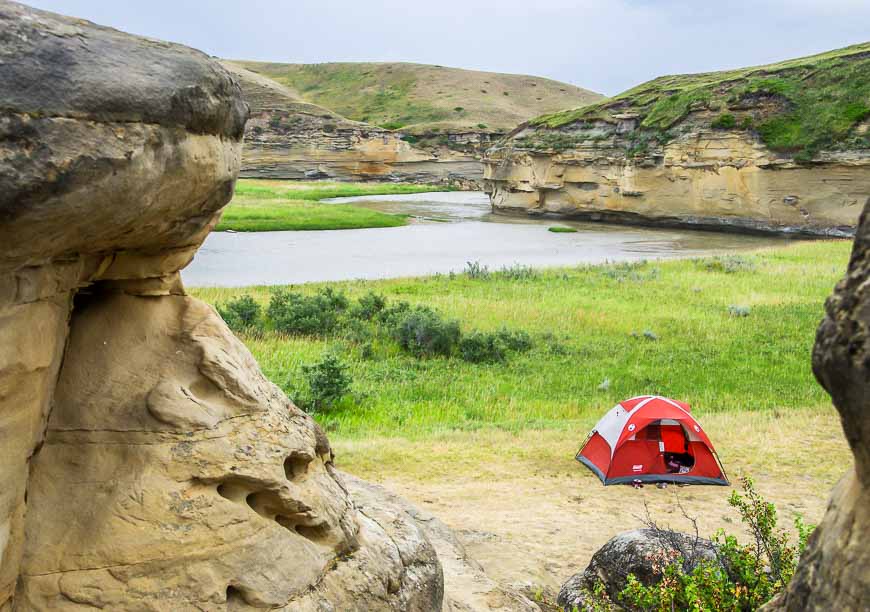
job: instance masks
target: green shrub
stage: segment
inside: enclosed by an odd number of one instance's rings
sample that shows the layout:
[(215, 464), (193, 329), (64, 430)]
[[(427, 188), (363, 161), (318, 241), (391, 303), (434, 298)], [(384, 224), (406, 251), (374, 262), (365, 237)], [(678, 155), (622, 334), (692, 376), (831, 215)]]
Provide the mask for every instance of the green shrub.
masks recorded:
[(219, 305), (217, 309), (220, 315), (230, 328), (236, 332), (250, 332), (261, 328), (260, 318), (261, 310), (260, 304), (253, 299), (250, 295), (246, 294), (227, 302), (224, 306)]
[(475, 331), (464, 336), (459, 343), (459, 352), (462, 359), (469, 362), (476, 363), (491, 363), (502, 362), (506, 360), (507, 348), (497, 333), (490, 333)]
[(357, 304), (352, 307), (350, 311), (351, 316), (358, 319), (368, 320), (372, 320), (385, 309), (387, 300), (383, 295), (371, 291), (357, 299)]
[(307, 393), (298, 400), (309, 412), (321, 412), (333, 407), (336, 402), (349, 393), (352, 380), (348, 372), (349, 368), (336, 353), (329, 351), (322, 356), (320, 360), (312, 364), (306, 364), (302, 366), (302, 372), (307, 384)]
[(620, 594), (621, 603), (630, 610), (730, 610), (744, 612), (754, 611), (786, 588), (793, 575), (812, 528), (804, 525), (799, 515), (794, 522), (798, 535), (797, 542), (792, 543), (787, 533), (778, 528), (776, 507), (758, 494), (751, 479), (747, 477), (741, 479), (744, 495), (733, 491), (728, 504), (737, 509), (743, 522), (753, 537), (753, 542), (741, 545), (734, 536), (726, 535), (721, 529), (714, 537), (717, 560), (701, 560), (691, 571), (685, 571), (683, 561), (677, 554), (669, 555), (664, 553), (652, 561), (659, 567), (661, 578), (656, 584), (645, 585), (632, 575), (628, 576), (626, 586)]
[(425, 306), (418, 306), (395, 313), (391, 313), (389, 319), (389, 333), (402, 349), (417, 357), (449, 356), (453, 353), (460, 338), (460, 329), (457, 321), (444, 319), (436, 312)]
[(480, 129), (486, 129), (488, 126), (486, 124), (482, 123), (478, 123), (477, 126)]
[(529, 351), (533, 346), (533, 340), (528, 332), (521, 330), (510, 330), (503, 327), (495, 333), (499, 340), (508, 350), (519, 353), (523, 353)]
[(342, 293), (337, 293), (331, 288), (327, 287), (311, 297), (300, 293), (277, 290), (272, 296), (266, 312), (276, 331), (290, 334), (313, 335), (325, 335), (335, 330), (339, 320), (339, 314), (346, 309), (348, 304), (347, 299)]
[(453, 108), (453, 110), (458, 113), (460, 113), (464, 111), (464, 108), (460, 106), (458, 106)]
[(552, 226), (548, 228), (548, 232), (557, 233), (576, 233), (578, 230), (575, 228), (563, 226)]
[(732, 129), (736, 127), (737, 123), (735, 116), (729, 113), (722, 113), (711, 122), (711, 128), (722, 130)]

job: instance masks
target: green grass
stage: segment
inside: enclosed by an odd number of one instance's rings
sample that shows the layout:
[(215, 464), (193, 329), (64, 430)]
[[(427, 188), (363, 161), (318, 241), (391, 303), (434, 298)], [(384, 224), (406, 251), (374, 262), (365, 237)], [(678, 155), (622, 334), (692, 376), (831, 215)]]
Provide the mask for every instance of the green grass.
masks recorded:
[(774, 105), (756, 113), (757, 117), (745, 115), (741, 124), (744, 130), (755, 122), (759, 137), (771, 149), (808, 159), (821, 150), (844, 148), (869, 148), (868, 136), (854, 133), (855, 126), (870, 115), (870, 42), (817, 55), (758, 67), (699, 74), (666, 76), (647, 82), (604, 102), (538, 117), (529, 123), (541, 130), (560, 128), (575, 123), (586, 123), (596, 120), (614, 121), (612, 114), (630, 112), (638, 114), (641, 129), (663, 132), (675, 126), (694, 110), (724, 111), (719, 117), (744, 110), (746, 100), (762, 98), (773, 101)]
[(417, 78), (407, 70), (387, 70), (377, 65), (362, 65), (339, 63), (322, 64), (259, 64), (254, 67), (265, 75), (300, 92), (305, 99), (352, 119), (374, 124), (392, 130), (411, 124), (436, 122), (453, 118), (452, 111), (437, 108), (428, 102), (417, 98), (413, 95)]
[(576, 233), (578, 230), (575, 228), (563, 226), (553, 226), (548, 228), (548, 231), (554, 233)]
[(234, 198), (224, 211), (216, 231), (232, 230), (237, 231), (322, 230), (394, 227), (406, 224), (408, 216), (378, 212), (349, 204), (320, 204), (320, 200), (328, 198), (370, 195), (405, 194), (447, 190), (444, 186), (400, 184), (312, 182), (249, 180), (242, 179), (237, 182)]
[[(425, 437), (439, 431), (499, 428), (510, 431), (538, 428), (564, 428), (587, 422), (625, 397), (654, 392), (688, 401), (699, 413), (770, 410), (779, 412), (826, 406), (830, 402), (811, 374), (810, 351), (825, 299), (844, 270), (850, 247), (848, 241), (805, 242), (731, 259), (708, 261), (680, 261), (556, 269), (516, 280), (496, 273), (476, 280), (463, 275), (331, 284), (354, 298), (372, 290), (384, 294), (390, 301), (405, 300), (430, 306), (460, 321), (464, 330), (524, 329), (536, 339), (533, 350), (497, 365), (471, 364), (456, 358), (415, 359), (384, 343), (365, 353), (360, 346), (343, 340), (266, 335), (244, 338), (268, 377), (292, 395), (301, 382), (301, 365), (314, 361), (329, 347), (337, 348), (350, 365), (355, 395), (327, 415), (318, 416), (327, 429), (342, 437), (386, 436)], [(201, 288), (190, 292), (214, 304), (248, 293), (266, 305), (270, 287), (243, 289)], [(750, 306), (750, 316), (734, 317), (728, 312), (731, 305)], [(314, 284), (296, 288), (310, 293), (322, 286)]]

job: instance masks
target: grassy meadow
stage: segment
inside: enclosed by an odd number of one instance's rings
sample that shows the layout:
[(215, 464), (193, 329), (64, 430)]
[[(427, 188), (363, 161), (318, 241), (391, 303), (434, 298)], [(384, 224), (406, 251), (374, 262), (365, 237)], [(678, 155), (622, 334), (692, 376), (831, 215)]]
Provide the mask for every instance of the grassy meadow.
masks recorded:
[[(317, 361), (326, 350), (336, 351), (349, 366), (351, 393), (317, 417), (335, 440), (370, 440), (385, 437), (419, 440), (452, 434), (466, 435), (481, 431), (587, 431), (604, 411), (623, 398), (653, 392), (690, 402), (698, 413), (726, 421), (728, 413), (763, 413), (776, 418), (804, 410), (829, 410), (829, 399), (812, 377), (809, 354), (825, 299), (845, 269), (850, 249), (849, 241), (817, 241), (722, 258), (579, 267), (517, 273), (510, 270), (390, 280), (332, 283), (328, 286), (354, 300), (372, 291), (385, 296), (388, 305), (401, 301), (426, 305), (459, 323), (462, 331), (524, 330), (533, 338), (533, 348), (499, 363), (470, 363), (456, 357), (416, 358), (380, 338), (363, 345), (341, 329), (326, 337), (285, 336), (271, 331), (241, 336), (269, 377), (292, 397), (303, 387), (302, 365)], [(241, 289), (209, 288), (191, 289), (191, 293), (217, 306), (246, 293), (266, 307), (274, 288), (254, 287)], [(325, 285), (313, 284), (289, 288), (309, 295)]]
[(249, 232), (291, 230), (325, 230), (394, 227), (406, 225), (408, 216), (378, 212), (349, 204), (323, 204), (319, 201), (327, 198), (371, 195), (405, 194), (448, 190), (444, 186), (385, 183), (364, 183), (312, 182), (240, 179), (237, 183), (234, 198), (224, 211), (216, 231), (228, 230)]

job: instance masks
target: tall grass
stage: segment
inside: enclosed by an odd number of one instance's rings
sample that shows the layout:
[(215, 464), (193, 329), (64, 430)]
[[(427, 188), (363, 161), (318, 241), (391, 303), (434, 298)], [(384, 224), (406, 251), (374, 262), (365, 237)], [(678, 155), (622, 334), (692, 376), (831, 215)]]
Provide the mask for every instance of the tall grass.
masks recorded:
[[(529, 331), (535, 339), (535, 348), (502, 364), (473, 364), (454, 359), (415, 359), (387, 346), (366, 352), (338, 338), (324, 340), (272, 335), (243, 338), (270, 378), (289, 391), (295, 388), (303, 364), (316, 360), (329, 346), (339, 349), (350, 366), (355, 398), (337, 406), (323, 424), (345, 436), (391, 435), (426, 436), (440, 430), (473, 430), (490, 426), (514, 431), (532, 427), (562, 427), (567, 422), (585, 422), (620, 400), (638, 394), (657, 393), (689, 401), (700, 413), (768, 410), (787, 411), (824, 406), (829, 401), (810, 373), (810, 351), (825, 299), (845, 267), (850, 245), (844, 241), (821, 241), (762, 251), (739, 258), (698, 261), (688, 260), (557, 269), (526, 276), (494, 274), (476, 278), (461, 275), (335, 284), (353, 297), (374, 290), (391, 298), (426, 304), (461, 322), (463, 329), (495, 330), (504, 325)], [(244, 289), (197, 288), (191, 292), (215, 304), (246, 293), (265, 304), (272, 290), (266, 286)], [(735, 317), (728, 308), (737, 303), (749, 309), (747, 316)], [(322, 285), (304, 285), (301, 290), (312, 293)]]

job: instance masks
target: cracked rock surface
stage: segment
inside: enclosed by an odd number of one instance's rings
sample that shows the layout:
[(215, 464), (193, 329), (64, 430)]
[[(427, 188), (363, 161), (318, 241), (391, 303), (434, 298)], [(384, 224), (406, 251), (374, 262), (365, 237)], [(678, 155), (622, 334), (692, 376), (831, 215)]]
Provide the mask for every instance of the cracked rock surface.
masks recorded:
[(368, 500), (379, 512), (362, 512), (334, 469), (328, 440), (315, 423), (263, 376), (253, 358), (211, 307), (186, 295), (177, 272), (190, 261), (230, 198), (238, 171), (247, 108), (235, 82), (223, 68), (203, 54), (178, 45), (131, 36), (107, 28), (0, 0), (0, 612), (55, 609), (159, 610), (440, 611), (443, 594), (442, 570), (428, 538), (403, 511), (390, 514), (388, 500)]
[(860, 220), (847, 273), (826, 303), (827, 313), (818, 330), (813, 355), (813, 368), (817, 379), (830, 395), (840, 415), (844, 432), (855, 458), (855, 465), (834, 488), (825, 517), (811, 537), (797, 570), (785, 594), (767, 605), (764, 610), (815, 611), (839, 610), (844, 611), (867, 610), (870, 605), (870, 546), (867, 541), (870, 530), (870, 201), (869, 199)]

